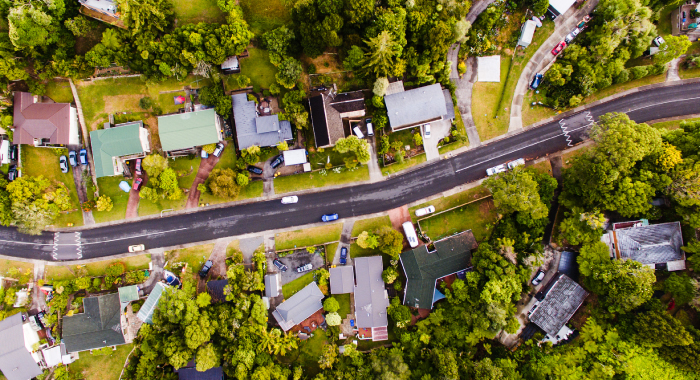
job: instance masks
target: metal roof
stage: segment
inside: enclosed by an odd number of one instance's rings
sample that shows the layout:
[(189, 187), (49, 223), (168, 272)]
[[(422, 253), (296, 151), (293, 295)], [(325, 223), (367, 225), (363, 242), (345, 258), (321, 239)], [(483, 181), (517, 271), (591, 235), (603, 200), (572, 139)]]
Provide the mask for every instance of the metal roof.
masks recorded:
[(356, 323), (357, 327), (362, 328), (368, 328), (388, 326), (387, 313), (387, 308), (389, 305), (388, 295), (385, 289), (385, 284), (382, 278), (383, 264), (381, 256), (373, 256), (369, 257), (359, 257), (354, 259), (356, 284), (354, 292)]
[(14, 104), (13, 123), (15, 128), (13, 140), (13, 144), (33, 144), (35, 139), (46, 139), (52, 144), (62, 144), (67, 145), (70, 143), (71, 105), (67, 103), (34, 103), (34, 96), (30, 93), (16, 91), (14, 95)]
[(219, 132), (216, 119), (218, 117), (214, 109), (206, 109), (206, 110), (161, 116), (158, 117), (158, 128), (161, 144), (163, 151), (173, 151), (187, 149), (191, 148), (219, 142)]
[(272, 274), (264, 275), (265, 289), (265, 297), (271, 298), (279, 296), (281, 289), (281, 277), (280, 273), (276, 273)]
[(155, 310), (162, 295), (164, 290), (169, 287), (159, 281), (152, 290), (145, 302), (139, 310), (137, 316), (141, 320), (145, 323), (152, 324), (152, 317)]
[(25, 346), (25, 342), (23, 328), (22, 313), (17, 313), (0, 321), (0, 350), (0, 372), (9, 380), (27, 380), (39, 375), (43, 372), (37, 364)]
[(140, 121), (136, 122), (123, 124), (113, 128), (91, 131), (90, 136), (92, 148), (92, 154), (95, 167), (95, 173), (97, 177), (115, 176), (113, 161), (113, 157), (118, 157), (142, 153), (144, 152), (140, 137), (140, 129), (144, 124)]
[(307, 158), (306, 149), (294, 149), (292, 150), (283, 151), (283, 154), (285, 166), (298, 165), (303, 164), (308, 162)]
[(577, 260), (577, 253), (569, 251), (563, 251), (561, 255), (558, 268), (558, 272), (565, 274), (572, 279), (576, 281), (578, 279), (579, 275)]
[(518, 45), (526, 47), (531, 43), (537, 26), (535, 22), (531, 20), (527, 20), (521, 29), (521, 34), (518, 41)]
[(575, 0), (549, 0), (549, 8), (553, 8), (558, 14), (556, 15), (559, 15), (564, 13), (577, 1)]
[(83, 301), (84, 313), (63, 317), (63, 323), (62, 336), (67, 352), (71, 353), (110, 346), (125, 344), (125, 340), (121, 328), (121, 307), (118, 293), (113, 293), (107, 295), (85, 298)]
[(608, 236), (605, 235), (603, 240), (611, 246), (615, 255), (619, 259), (631, 259), (639, 262), (643, 264), (659, 264), (684, 259), (685, 255), (681, 249), (683, 242), (680, 222), (672, 222), (636, 227), (622, 228), (612, 231), (608, 231)]
[(311, 283), (299, 291), (287, 300), (278, 306), (272, 314), (284, 331), (287, 331), (297, 324), (301, 323), (323, 307), (321, 300), (325, 298), (315, 282)]
[(351, 266), (338, 266), (329, 270), (330, 278), (330, 286), (331, 294), (340, 294), (353, 293), (354, 291), (355, 283), (353, 267)]
[(118, 291), (120, 302), (122, 305), (130, 303), (130, 302), (139, 300), (138, 288), (135, 284), (130, 286), (122, 287), (118, 288)]
[(447, 108), (440, 84), (437, 83), (432, 85), (422, 87), (402, 92), (386, 95), (384, 98), (387, 109), (387, 113), (392, 130), (437, 120), (444, 118), (447, 114)]
[(322, 147), (330, 145), (330, 138), (327, 124), (325, 107), (322, 95), (317, 95), (309, 98), (310, 114), (316, 147)]
[(542, 301), (536, 305), (536, 307), (529, 316), (530, 321), (534, 323), (545, 331), (549, 336), (554, 337), (573, 315), (581, 305), (588, 294), (581, 286), (564, 274), (559, 274), (557, 280), (547, 293)]
[(256, 110), (256, 105), (254, 101), (249, 101), (245, 93), (232, 95), (232, 104), (238, 148), (242, 150), (254, 145), (261, 147), (270, 147), (275, 146), (280, 142), (292, 139), (291, 123), (285, 120), (280, 121), (278, 115), (273, 115), (258, 117)]

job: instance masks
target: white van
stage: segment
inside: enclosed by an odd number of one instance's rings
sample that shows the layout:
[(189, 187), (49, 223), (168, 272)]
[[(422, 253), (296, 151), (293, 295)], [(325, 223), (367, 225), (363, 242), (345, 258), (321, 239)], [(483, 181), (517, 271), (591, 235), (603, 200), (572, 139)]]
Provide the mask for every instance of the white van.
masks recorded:
[(361, 131), (358, 125), (353, 128), (353, 130), (355, 134), (358, 138), (362, 139), (364, 138), (364, 134)]
[(418, 240), (416, 232), (413, 225), (410, 221), (409, 221), (402, 224), (407, 239), (411, 248), (414, 248), (418, 246)]
[(367, 132), (368, 136), (374, 136), (373, 127), (371, 120), (371, 118), (367, 118), (365, 121), (366, 126), (367, 128)]

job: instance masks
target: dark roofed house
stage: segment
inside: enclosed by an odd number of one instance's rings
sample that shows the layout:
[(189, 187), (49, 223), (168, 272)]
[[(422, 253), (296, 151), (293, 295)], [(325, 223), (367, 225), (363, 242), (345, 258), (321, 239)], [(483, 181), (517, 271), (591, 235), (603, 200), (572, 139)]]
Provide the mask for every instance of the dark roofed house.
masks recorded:
[(68, 353), (83, 351), (118, 345), (125, 344), (125, 339), (122, 332), (121, 323), (121, 310), (119, 294), (115, 293), (96, 297), (88, 297), (83, 300), (84, 313), (63, 317), (63, 333), (62, 337)]
[(442, 90), (440, 84), (435, 84), (406, 91), (387, 94), (384, 98), (387, 109), (387, 114), (391, 128), (395, 131), (410, 128), (424, 124), (444, 120), (453, 120), (455, 116), (453, 103), (448, 90)]
[(186, 366), (174, 371), (178, 374), (178, 380), (223, 380), (224, 378), (223, 368), (221, 366), (212, 368), (204, 372), (200, 372), (196, 370), (196, 365), (194, 360), (191, 360)]
[(340, 139), (346, 137), (345, 129), (343, 125), (344, 119), (359, 118), (365, 116), (366, 110), (364, 99), (364, 95), (361, 91), (357, 91), (345, 93), (337, 93), (334, 85), (331, 89), (309, 98), (309, 104), (311, 112), (311, 120), (315, 138), (315, 143), (317, 148), (329, 147), (334, 145)]
[(331, 294), (340, 294), (353, 293), (354, 291), (355, 283), (353, 267), (351, 266), (338, 266), (329, 270), (330, 278), (330, 286)]
[(565, 325), (583, 303), (588, 294), (581, 286), (564, 274), (558, 274), (546, 287), (547, 291), (543, 299), (535, 304), (528, 315), (530, 321), (534, 323), (544, 331), (547, 335), (545, 339), (554, 343), (565, 339), (572, 332)]
[(476, 249), (477, 244), (470, 230), (446, 238), (433, 243), (435, 247), (435, 252), (429, 252), (427, 244), (404, 252), (400, 255), (400, 261), (407, 279), (403, 303), (411, 307), (425, 309), (432, 309), (437, 293), (436, 284), (439, 279), (462, 271), (471, 267), (471, 250)]
[(325, 297), (315, 282), (311, 283), (299, 291), (276, 308), (272, 314), (282, 329), (286, 332), (296, 325), (301, 323), (315, 313), (323, 308), (321, 300)]
[(226, 300), (225, 288), (228, 284), (228, 280), (211, 280), (206, 283), (206, 288), (207, 292), (211, 297), (212, 303), (225, 302)]
[(674, 222), (649, 225), (644, 221), (616, 224), (613, 229), (602, 236), (601, 240), (609, 246), (611, 257), (618, 259), (631, 259), (656, 269), (665, 269), (669, 271), (685, 270), (685, 254), (681, 249), (683, 241), (680, 222)]
[(247, 100), (247, 94), (244, 93), (232, 95), (232, 103), (238, 149), (243, 150), (253, 145), (261, 147), (273, 147), (283, 141), (287, 141), (293, 139), (290, 122), (285, 120), (279, 120), (278, 115), (258, 116), (255, 102)]
[(357, 336), (361, 339), (371, 339), (375, 341), (387, 340), (388, 336), (387, 325), (388, 327), (387, 312), (387, 308), (389, 305), (388, 295), (385, 288), (385, 284), (382, 278), (383, 264), (381, 256), (373, 256), (369, 257), (359, 257), (354, 259), (356, 284), (354, 291), (356, 325), (358, 329), (367, 331), (372, 333), (364, 336), (362, 332)]
[(0, 372), (9, 380), (28, 380), (42, 374), (42, 370), (34, 359), (25, 345), (24, 330), (22, 318), (22, 312), (8, 317), (0, 322), (0, 356)]
[(37, 103), (38, 97), (29, 93), (16, 91), (14, 95), (14, 128), (13, 143), (31, 145), (39, 147), (55, 147), (79, 144), (77, 109), (70, 104), (66, 103)]

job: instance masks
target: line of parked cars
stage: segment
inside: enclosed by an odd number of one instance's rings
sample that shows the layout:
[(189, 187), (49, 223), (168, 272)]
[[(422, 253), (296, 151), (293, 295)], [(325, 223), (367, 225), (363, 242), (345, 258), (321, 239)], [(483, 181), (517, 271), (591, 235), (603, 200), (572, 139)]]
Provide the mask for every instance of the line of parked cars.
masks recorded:
[[(367, 118), (366, 120), (365, 118), (365, 123), (367, 130), (367, 135), (370, 136), (374, 136), (373, 128), (372, 123), (372, 119), (371, 118)], [(360, 128), (359, 125), (355, 125), (353, 128), (354, 135), (355, 134), (358, 138), (362, 139), (365, 137)]]
[(68, 157), (62, 154), (59, 158), (59, 164), (60, 168), (63, 173), (68, 173), (69, 167), (68, 169), (68, 164), (73, 167), (77, 167), (79, 163), (84, 166), (88, 166), (87, 149), (81, 149), (78, 154), (74, 151), (69, 151)]
[[(556, 56), (560, 53), (585, 29), (586, 25), (591, 19), (589, 15), (586, 15), (577, 25), (570, 33), (565, 36), (564, 40), (559, 42), (551, 51), (552, 55)], [(538, 88), (541, 83), (543, 79), (543, 73), (536, 73), (529, 87), (534, 90)]]
[(524, 158), (519, 158), (519, 159), (511, 161), (507, 163), (498, 165), (493, 167), (486, 170), (488, 176), (491, 176), (499, 173), (504, 172), (507, 170), (511, 170), (517, 166), (523, 165), (526, 163), (525, 162)]

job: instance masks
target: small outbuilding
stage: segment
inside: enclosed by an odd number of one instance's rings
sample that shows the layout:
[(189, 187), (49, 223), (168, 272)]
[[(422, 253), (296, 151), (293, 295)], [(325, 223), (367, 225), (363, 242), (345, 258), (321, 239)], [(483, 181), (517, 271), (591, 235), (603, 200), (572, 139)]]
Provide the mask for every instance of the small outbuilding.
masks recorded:
[(517, 46), (522, 46), (526, 49), (532, 41), (537, 25), (535, 21), (529, 20), (523, 24), (521, 30), (521, 34), (518, 41)]
[(500, 68), (500, 55), (492, 55), (494, 56), (480, 57), (477, 58), (478, 67), (477, 72), (477, 82), (500, 82), (500, 75), (501, 77)]
[(333, 268), (329, 269), (330, 279), (330, 286), (331, 294), (340, 294), (353, 293), (354, 291), (355, 283), (353, 267), (351, 266), (341, 266)]
[(282, 286), (281, 283), (281, 275), (279, 272), (277, 273), (265, 275), (264, 279), (265, 285), (265, 296), (269, 298), (279, 297)]
[(304, 164), (308, 162), (307, 158), (307, 154), (305, 149), (296, 149), (292, 150), (283, 151), (283, 154), (285, 166), (298, 165)]

